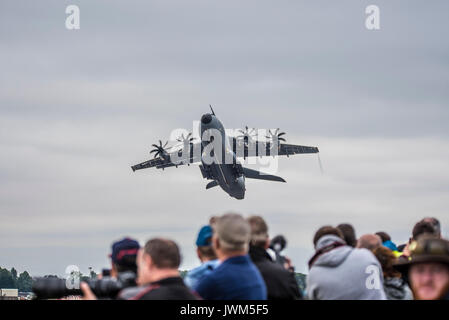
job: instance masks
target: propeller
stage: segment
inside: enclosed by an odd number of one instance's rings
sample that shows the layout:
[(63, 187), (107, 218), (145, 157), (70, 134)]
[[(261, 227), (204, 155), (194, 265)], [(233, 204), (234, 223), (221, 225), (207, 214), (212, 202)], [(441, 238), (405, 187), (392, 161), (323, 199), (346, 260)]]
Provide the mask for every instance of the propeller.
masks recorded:
[(278, 127), (273, 133), (270, 129), (268, 135), (267, 134), (266, 138), (271, 140), (272, 142), (285, 141), (283, 142), (287, 141), (282, 136), (286, 134), (285, 132), (279, 132), (280, 129)]
[(255, 131), (255, 129), (253, 128), (248, 128), (248, 126), (245, 126), (245, 129), (239, 129), (240, 134), (241, 133), (237, 138), (244, 139), (245, 141), (246, 142), (250, 140), (254, 137)]
[(155, 153), (154, 156), (155, 159), (157, 156), (161, 156), (163, 158), (166, 153), (165, 147), (167, 146), (168, 142), (168, 140), (163, 146), (161, 140), (159, 140), (159, 145), (155, 144), (153, 144), (151, 145), (155, 148), (150, 151), (150, 155), (151, 153)]
[(177, 137), (177, 140), (178, 142), (187, 143), (193, 142), (192, 141), (196, 138), (192, 137), (192, 133), (188, 133), (185, 137), (183, 133), (178, 139)]

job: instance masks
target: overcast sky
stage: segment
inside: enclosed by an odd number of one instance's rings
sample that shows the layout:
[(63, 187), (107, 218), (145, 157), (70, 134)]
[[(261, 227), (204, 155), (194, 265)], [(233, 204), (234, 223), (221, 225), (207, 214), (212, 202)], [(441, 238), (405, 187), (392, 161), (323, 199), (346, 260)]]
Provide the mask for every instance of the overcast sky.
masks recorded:
[[(321, 225), (351, 222), (359, 235), (384, 230), (399, 244), (407, 240), (415, 223), (425, 215), (440, 218), (445, 236), (449, 236), (449, 41), (449, 1), (311, 1), (266, 0), (248, 1), (166, 1), (55, 1), (2, 0), (0, 8), (0, 266), (30, 271), (32, 275), (63, 274), (67, 265), (76, 264), (85, 272), (90, 265), (98, 272), (109, 265), (107, 256), (112, 241), (124, 236), (136, 237), (143, 243), (153, 236), (171, 237), (180, 244), (183, 255), (182, 270), (199, 264), (193, 249), (197, 231), (212, 216), (229, 211), (261, 215), (268, 221), (271, 235), (284, 234), (288, 240), (288, 253), (299, 271), (306, 272), (308, 259), (313, 255), (312, 236)], [(198, 166), (132, 172), (129, 166), (148, 159), (151, 144), (160, 139), (166, 141), (174, 128), (192, 129), (192, 122), (208, 111), (209, 103), (227, 128), (253, 127), (280, 128), (287, 133), (287, 142), (320, 147), (324, 171), (321, 175), (316, 155), (303, 155), (280, 159), (278, 174), (287, 180), (286, 184), (247, 180), (246, 198), (241, 201), (231, 198), (218, 187), (207, 191)], [(70, 4), (78, 5), (81, 12), (81, 29), (69, 31), (65, 27), (65, 7)], [(380, 7), (380, 30), (370, 31), (365, 28), (365, 7), (374, 3)]]

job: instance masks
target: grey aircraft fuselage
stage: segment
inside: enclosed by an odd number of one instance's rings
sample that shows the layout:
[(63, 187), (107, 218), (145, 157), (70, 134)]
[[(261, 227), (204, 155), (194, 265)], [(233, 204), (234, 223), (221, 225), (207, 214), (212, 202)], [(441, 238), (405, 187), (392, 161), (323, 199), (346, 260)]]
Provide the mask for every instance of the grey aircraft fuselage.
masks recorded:
[[(241, 166), (232, 150), (229, 139), (226, 134), (225, 129), (222, 123), (214, 114), (206, 113), (201, 117), (200, 128), (200, 133), (202, 138), (205, 131), (213, 129), (217, 130), (220, 132), (222, 144), (222, 149), (221, 151), (224, 158), (233, 159), (235, 164), (228, 164), (218, 159), (209, 164), (202, 159), (203, 170), (210, 172), (212, 179), (227, 193), (232, 197), (239, 199), (243, 199), (245, 195), (245, 177), (237, 168)], [(211, 142), (202, 140), (202, 144), (204, 148)]]

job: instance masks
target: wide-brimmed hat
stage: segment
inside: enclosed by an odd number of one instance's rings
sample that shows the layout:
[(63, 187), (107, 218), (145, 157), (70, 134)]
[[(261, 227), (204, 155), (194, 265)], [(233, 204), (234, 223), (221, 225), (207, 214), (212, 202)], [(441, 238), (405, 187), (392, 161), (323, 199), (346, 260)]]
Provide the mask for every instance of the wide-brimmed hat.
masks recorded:
[(437, 238), (431, 237), (422, 237), (416, 241), (412, 242), (409, 247), (410, 253), (410, 257), (406, 258), (405, 257), (401, 257), (398, 262), (393, 267), (405, 275), (406, 275), (410, 266), (414, 264), (421, 263), (429, 263), (434, 262), (446, 264), (449, 268), (449, 241), (444, 239)]

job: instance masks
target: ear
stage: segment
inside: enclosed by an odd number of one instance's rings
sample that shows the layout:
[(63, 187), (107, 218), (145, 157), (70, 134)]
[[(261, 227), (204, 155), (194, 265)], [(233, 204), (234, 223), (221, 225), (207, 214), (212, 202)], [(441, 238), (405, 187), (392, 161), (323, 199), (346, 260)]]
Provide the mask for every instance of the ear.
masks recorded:
[(270, 245), (270, 241), (269, 237), (267, 237), (265, 245), (265, 249), (268, 249)]
[(151, 256), (147, 254), (143, 254), (143, 256), (142, 256), (144, 264), (150, 269), (151, 269), (153, 265), (152, 261)]
[(215, 250), (220, 249), (220, 243), (218, 237), (214, 235), (212, 238), (212, 243), (214, 251)]
[(111, 267), (110, 276), (115, 277), (116, 277), (118, 273), (116, 267), (114, 263), (111, 263)]

